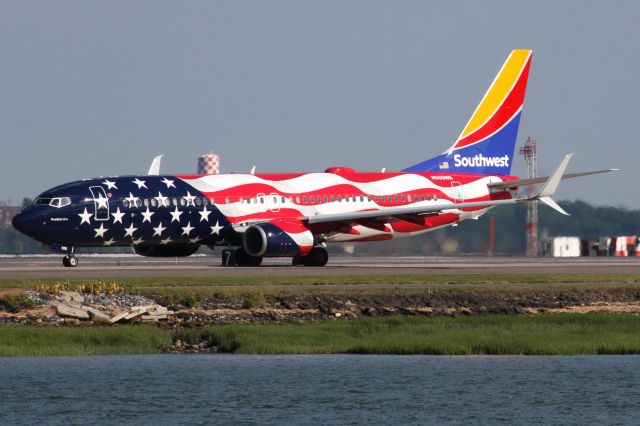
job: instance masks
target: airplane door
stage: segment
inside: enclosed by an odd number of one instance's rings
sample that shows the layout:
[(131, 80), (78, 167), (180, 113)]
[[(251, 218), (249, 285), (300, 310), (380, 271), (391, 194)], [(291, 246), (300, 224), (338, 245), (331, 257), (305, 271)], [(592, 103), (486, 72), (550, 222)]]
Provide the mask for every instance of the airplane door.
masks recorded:
[(453, 189), (454, 196), (457, 201), (463, 202), (464, 200), (463, 196), (460, 182), (456, 181), (452, 181), (454, 182), (451, 182), (451, 186)]
[(109, 219), (109, 201), (105, 191), (103, 187), (99, 186), (90, 186), (89, 189), (92, 195), (94, 203), (95, 210), (94, 219), (97, 221), (105, 221)]
[(258, 207), (259, 211), (262, 211), (266, 209), (265, 202), (268, 202), (268, 197), (266, 197), (264, 193), (259, 193), (257, 194), (256, 195), (256, 199), (258, 203)]
[(280, 210), (278, 194), (276, 193), (272, 193), (266, 197), (269, 199), (267, 205), (270, 211), (274, 212), (278, 212)]

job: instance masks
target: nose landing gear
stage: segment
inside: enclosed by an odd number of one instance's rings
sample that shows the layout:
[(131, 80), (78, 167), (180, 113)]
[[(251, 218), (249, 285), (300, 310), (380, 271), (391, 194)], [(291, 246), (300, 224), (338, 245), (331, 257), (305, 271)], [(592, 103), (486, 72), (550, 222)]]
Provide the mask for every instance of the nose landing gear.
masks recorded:
[(63, 261), (62, 262), (64, 267), (76, 267), (78, 264), (78, 260), (76, 256), (72, 254), (63, 257)]

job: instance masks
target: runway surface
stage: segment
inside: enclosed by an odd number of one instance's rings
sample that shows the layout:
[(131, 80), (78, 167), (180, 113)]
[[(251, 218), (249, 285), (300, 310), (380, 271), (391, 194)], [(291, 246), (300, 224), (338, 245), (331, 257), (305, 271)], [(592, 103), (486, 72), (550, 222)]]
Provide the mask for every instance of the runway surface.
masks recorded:
[(640, 258), (568, 258), (475, 257), (332, 257), (326, 267), (291, 267), (289, 259), (266, 259), (262, 267), (222, 267), (218, 256), (208, 256), (173, 259), (146, 258), (132, 255), (80, 255), (78, 268), (63, 268), (60, 255), (44, 255), (39, 256), (0, 256), (0, 279), (91, 278), (162, 277), (253, 276), (318, 276), (391, 275), (412, 276), (494, 274), (581, 274), (585, 275), (600, 274), (640, 274)]

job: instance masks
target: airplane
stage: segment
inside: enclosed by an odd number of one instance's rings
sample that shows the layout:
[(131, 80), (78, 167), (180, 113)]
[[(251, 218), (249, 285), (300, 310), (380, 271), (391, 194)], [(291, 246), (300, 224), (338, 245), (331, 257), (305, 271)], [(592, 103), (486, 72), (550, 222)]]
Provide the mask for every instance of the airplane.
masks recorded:
[[(568, 214), (551, 199), (561, 179), (583, 176), (617, 170), (611, 169), (580, 173), (564, 174), (573, 153), (565, 156), (550, 177), (523, 179), (510, 175), (533, 51), (522, 49), (511, 52), (455, 143), (444, 153), (398, 171), (360, 172), (348, 167), (335, 166), (318, 173), (256, 173), (255, 168), (248, 174), (193, 175), (159, 175), (161, 156), (155, 158), (147, 175), (124, 176), (74, 181), (45, 191), (13, 219), (13, 227), (64, 255), (63, 266), (77, 267), (76, 249), (80, 247), (130, 246), (141, 256), (176, 257), (193, 255), (202, 245), (229, 247), (223, 253), (223, 265), (260, 266), (264, 257), (290, 257), (295, 265), (325, 266), (329, 259), (327, 243), (375, 241), (412, 236), (479, 217), (495, 206), (540, 201), (563, 214)], [(518, 190), (528, 184), (542, 187), (533, 196), (518, 196)]]

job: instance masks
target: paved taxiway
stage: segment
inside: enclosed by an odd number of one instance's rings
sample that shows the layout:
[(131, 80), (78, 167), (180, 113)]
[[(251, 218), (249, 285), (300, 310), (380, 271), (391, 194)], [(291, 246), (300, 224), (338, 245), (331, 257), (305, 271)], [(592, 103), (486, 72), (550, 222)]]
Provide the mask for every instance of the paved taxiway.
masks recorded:
[(164, 259), (145, 258), (136, 256), (79, 255), (80, 265), (76, 268), (66, 268), (62, 266), (60, 256), (0, 256), (0, 279), (85, 278), (168, 277), (245, 276), (311, 276), (400, 275), (407, 276), (497, 274), (640, 274), (640, 258), (577, 258), (567, 259), (545, 258), (500, 257), (332, 257), (328, 265), (322, 268), (302, 267), (292, 267), (286, 259), (266, 259), (262, 267), (222, 267), (217, 256)]

